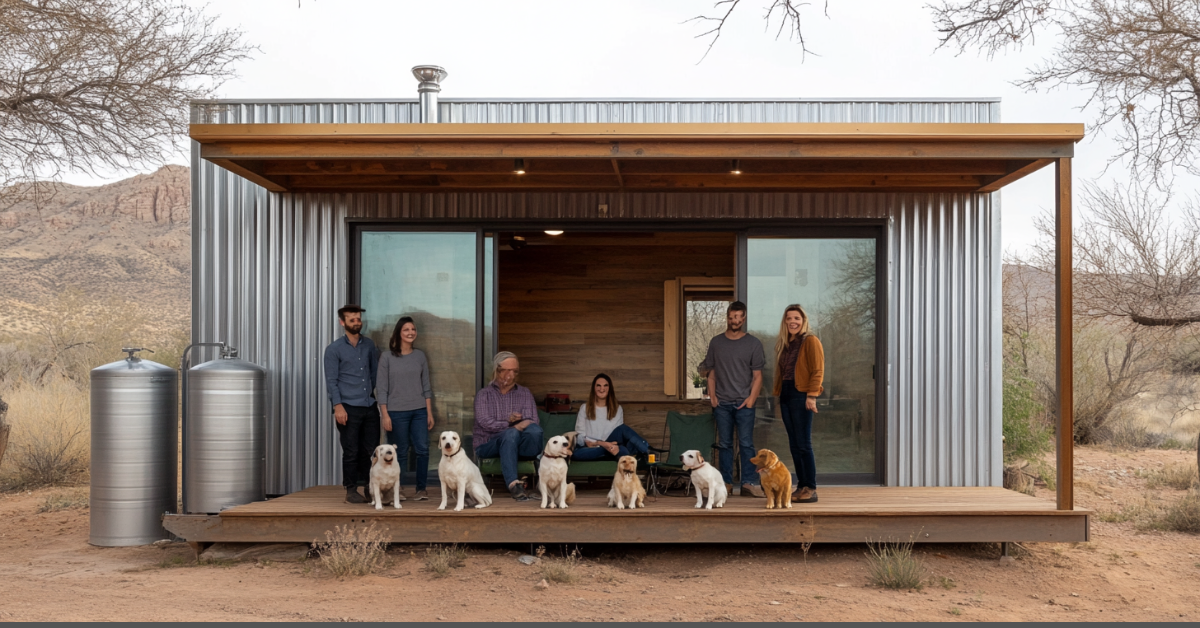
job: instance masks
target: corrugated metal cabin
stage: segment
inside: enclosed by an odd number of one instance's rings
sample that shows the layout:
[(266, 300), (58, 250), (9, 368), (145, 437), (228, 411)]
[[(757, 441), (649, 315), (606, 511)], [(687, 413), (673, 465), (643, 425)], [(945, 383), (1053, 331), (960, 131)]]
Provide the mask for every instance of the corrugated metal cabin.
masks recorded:
[[(1002, 487), (1000, 188), (1042, 167), (1055, 167), (1060, 242), (1070, 234), (1070, 158), (1084, 131), (1081, 124), (1001, 124), (999, 100), (680, 100), (441, 99), (424, 83), (420, 100), (199, 101), (192, 106), (193, 342), (225, 341), (270, 372), (266, 473), (269, 501), (211, 514), (167, 515), (167, 527), (191, 542), (272, 540), (309, 541), (336, 524), (377, 518), (389, 523), (395, 541), (688, 542), (823, 541), (907, 538), (929, 541), (1082, 541), (1088, 537), (1087, 511), (1072, 509), (1070, 439), (1060, 444), (1057, 504), (1007, 491)], [(522, 359), (521, 381), (539, 398), (556, 391), (584, 400), (595, 372), (611, 374), (630, 423), (653, 442), (662, 437), (666, 411), (703, 413), (708, 403), (692, 380), (704, 312), (736, 297), (749, 303), (749, 329), (772, 348), (784, 305), (803, 302), (827, 351), (827, 385), (813, 430), (822, 500), (784, 512), (767, 512), (760, 500), (732, 498), (724, 511), (692, 511), (690, 501), (663, 497), (636, 513), (603, 508), (603, 491), (569, 511), (544, 511), (500, 497), (494, 507), (471, 513), (437, 513), (435, 500), (380, 513), (340, 501), (340, 451), (321, 372), (321, 352), (340, 333), (335, 310), (345, 302), (364, 304), (367, 334), (383, 347), (398, 316), (417, 317), (421, 345), (430, 356), (438, 428), (471, 434), (474, 392), (490, 379), (489, 356), (510, 349)], [(773, 448), (789, 463), (786, 437), (768, 388), (757, 405), (756, 446)], [(1061, 421), (1070, 426), (1070, 351), (1060, 355)], [(1070, 309), (1069, 247), (1060, 247), (1059, 305)], [(634, 517), (630, 525), (598, 528), (587, 521), (592, 516)], [(1058, 339), (1070, 347), (1069, 322)]]

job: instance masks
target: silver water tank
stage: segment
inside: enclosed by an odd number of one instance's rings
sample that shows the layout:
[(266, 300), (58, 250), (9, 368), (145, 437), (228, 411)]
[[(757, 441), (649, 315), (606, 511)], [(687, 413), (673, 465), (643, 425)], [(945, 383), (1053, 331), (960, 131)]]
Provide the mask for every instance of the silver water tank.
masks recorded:
[(189, 368), (185, 381), (187, 398), (183, 431), (183, 508), (186, 513), (216, 513), (226, 508), (265, 499), (266, 407), (266, 369), (236, 358), (237, 350), (225, 347), (220, 358)]
[(177, 445), (178, 374), (174, 368), (136, 357), (139, 348), (126, 348), (129, 358), (92, 369), (91, 374), (90, 544), (101, 546), (128, 546), (143, 545), (169, 537), (161, 522), (163, 512), (175, 512), (177, 508)]

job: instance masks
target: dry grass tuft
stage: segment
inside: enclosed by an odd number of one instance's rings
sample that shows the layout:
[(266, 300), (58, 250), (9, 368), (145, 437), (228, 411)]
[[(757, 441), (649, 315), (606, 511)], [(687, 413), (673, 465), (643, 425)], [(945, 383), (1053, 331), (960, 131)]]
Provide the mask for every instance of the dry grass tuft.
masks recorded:
[(1195, 464), (1187, 463), (1169, 463), (1160, 469), (1152, 471), (1147, 474), (1147, 486), (1153, 489), (1167, 487), (1179, 490), (1187, 490), (1197, 483), (1197, 472)]
[(875, 585), (898, 590), (919, 590), (924, 587), (925, 569), (923, 563), (912, 555), (913, 543), (910, 539), (907, 543), (868, 542), (868, 559), (870, 581)]
[(22, 381), (4, 394), (9, 406), (8, 419), (12, 426), (0, 476), (2, 484), (10, 488), (25, 489), (47, 486), (77, 485), (86, 482), (89, 462), (90, 399), (87, 389), (64, 377), (53, 377), (39, 386)]
[(319, 555), (322, 566), (337, 577), (368, 575), (383, 567), (386, 561), (386, 551), (391, 539), (387, 529), (380, 529), (373, 523), (368, 527), (361, 529), (349, 525), (343, 526), (335, 526), (335, 530), (325, 531), (326, 542), (313, 541), (313, 546)]
[(541, 577), (549, 582), (568, 584), (576, 582), (579, 576), (576, 571), (581, 559), (581, 554), (577, 548), (562, 557), (545, 557), (545, 548), (541, 546), (537, 550), (536, 555), (541, 559), (539, 563)]
[(1143, 526), (1154, 529), (1196, 534), (1200, 534), (1200, 490), (1190, 490), (1183, 498), (1164, 507), (1149, 521)]
[(57, 491), (47, 495), (39, 507), (37, 512), (42, 513), (85, 508), (89, 507), (89, 493), (87, 489), (73, 489), (75, 490)]
[(454, 544), (449, 546), (434, 545), (426, 549), (425, 563), (426, 569), (436, 577), (445, 577), (454, 569), (462, 566), (466, 558), (466, 549)]

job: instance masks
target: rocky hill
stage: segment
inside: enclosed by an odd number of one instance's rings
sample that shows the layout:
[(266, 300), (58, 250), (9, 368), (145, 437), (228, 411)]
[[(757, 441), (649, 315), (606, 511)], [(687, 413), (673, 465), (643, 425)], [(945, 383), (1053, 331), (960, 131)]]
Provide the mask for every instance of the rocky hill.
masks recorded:
[(24, 201), (0, 213), (0, 332), (38, 332), (37, 320), (57, 304), (60, 293), (78, 289), (89, 300), (121, 299), (158, 310), (152, 315), (158, 326), (187, 326), (190, 309), (190, 171), (184, 166), (167, 166), (151, 174), (135, 176), (109, 185), (90, 187), (58, 184), (52, 196), (38, 205)]

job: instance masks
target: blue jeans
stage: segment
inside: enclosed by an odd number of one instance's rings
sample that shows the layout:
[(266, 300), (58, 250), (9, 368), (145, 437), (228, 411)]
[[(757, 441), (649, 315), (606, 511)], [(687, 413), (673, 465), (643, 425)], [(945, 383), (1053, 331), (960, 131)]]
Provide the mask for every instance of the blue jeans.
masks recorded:
[(416, 491), (426, 490), (429, 464), (428, 433), (428, 414), (425, 407), (413, 410), (401, 411), (387, 411), (392, 423), (392, 430), (386, 433), (388, 443), (397, 447), (397, 453), (403, 470), (406, 466), (409, 446), (411, 445), (416, 455)]
[(796, 390), (793, 380), (787, 380), (783, 382), (779, 405), (782, 421), (788, 435), (789, 447), (794, 464), (797, 487), (816, 490), (816, 478), (815, 461), (811, 437), (813, 414), (806, 406), (807, 394)]
[(506, 488), (518, 479), (518, 461), (522, 459), (535, 459), (543, 450), (543, 430), (540, 425), (531, 424), (522, 431), (511, 427), (475, 449), (476, 460), (499, 457)]
[(713, 411), (718, 433), (719, 469), (726, 484), (733, 484), (733, 433), (736, 426), (740, 449), (740, 483), (745, 484), (760, 484), (755, 465), (749, 460), (757, 454), (753, 444), (753, 431), (755, 419), (755, 408), (737, 408), (744, 400), (733, 402), (721, 402)]
[(648, 442), (637, 434), (636, 431), (626, 425), (618, 425), (605, 440), (609, 442), (615, 442), (618, 446), (618, 453), (615, 457), (601, 447), (597, 446), (576, 448), (572, 456), (572, 460), (579, 461), (614, 460), (621, 456), (631, 455), (631, 451), (636, 453), (645, 454), (649, 452)]

